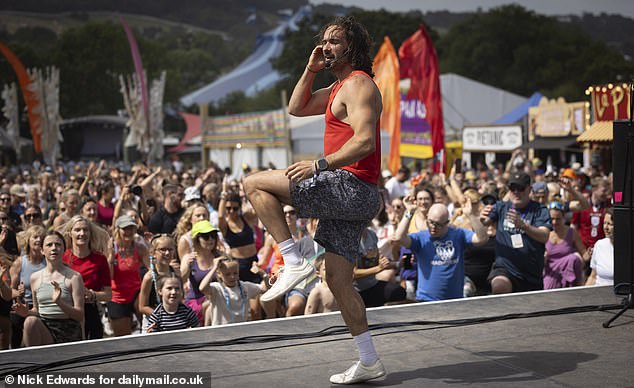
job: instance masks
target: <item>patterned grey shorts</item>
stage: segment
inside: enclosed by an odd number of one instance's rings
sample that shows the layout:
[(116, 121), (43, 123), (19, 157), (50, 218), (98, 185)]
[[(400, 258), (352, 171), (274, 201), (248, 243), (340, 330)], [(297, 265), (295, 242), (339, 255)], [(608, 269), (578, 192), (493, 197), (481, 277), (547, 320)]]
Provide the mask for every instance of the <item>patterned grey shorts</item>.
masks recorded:
[(378, 212), (380, 207), (380, 195), (376, 186), (363, 181), (347, 170), (338, 169), (333, 171), (325, 171), (321, 173), (314, 179), (307, 179), (298, 183), (291, 183), (290, 189), (292, 201), (299, 217), (320, 219), (314, 239), (328, 251), (342, 256), (355, 265), (360, 254), (359, 249), (361, 234)]

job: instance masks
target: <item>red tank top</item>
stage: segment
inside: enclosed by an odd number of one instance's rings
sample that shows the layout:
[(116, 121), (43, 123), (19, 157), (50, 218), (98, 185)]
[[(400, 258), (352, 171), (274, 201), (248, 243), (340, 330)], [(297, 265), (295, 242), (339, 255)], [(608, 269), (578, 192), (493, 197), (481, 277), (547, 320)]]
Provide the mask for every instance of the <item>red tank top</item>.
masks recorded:
[(141, 284), (140, 269), (141, 259), (136, 245), (132, 256), (123, 258), (118, 251), (115, 255), (115, 261), (113, 267), (113, 276), (111, 281), (112, 295), (112, 301), (118, 303), (125, 304), (133, 302), (140, 289)]
[[(325, 116), (324, 155), (329, 155), (337, 151), (353, 136), (354, 132), (350, 125), (340, 120), (332, 113), (331, 108), (333, 100), (345, 81), (355, 74), (361, 74), (371, 79), (365, 72), (357, 70), (350, 73), (349, 76), (334, 86), (330, 94)], [(358, 161), (342, 168), (349, 171), (362, 180), (374, 184), (378, 184), (380, 169), (381, 150), (380, 141), (380, 125), (377, 119), (375, 134), (375, 151)]]

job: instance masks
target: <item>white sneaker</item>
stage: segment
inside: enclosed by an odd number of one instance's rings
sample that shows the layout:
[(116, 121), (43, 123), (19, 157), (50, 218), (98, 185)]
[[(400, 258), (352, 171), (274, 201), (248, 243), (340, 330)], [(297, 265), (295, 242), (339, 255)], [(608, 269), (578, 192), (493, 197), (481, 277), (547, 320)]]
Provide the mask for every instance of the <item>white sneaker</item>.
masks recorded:
[(261, 296), (260, 300), (265, 302), (273, 300), (283, 295), (291, 290), (302, 281), (314, 273), (314, 267), (306, 260), (302, 258), (302, 263), (300, 266), (290, 267), (280, 267), (276, 280), (272, 287)]
[(385, 375), (386, 371), (381, 361), (377, 360), (373, 365), (365, 366), (359, 361), (354, 364), (344, 372), (340, 374), (335, 374), (330, 377), (330, 382), (334, 384), (353, 384), (378, 378)]

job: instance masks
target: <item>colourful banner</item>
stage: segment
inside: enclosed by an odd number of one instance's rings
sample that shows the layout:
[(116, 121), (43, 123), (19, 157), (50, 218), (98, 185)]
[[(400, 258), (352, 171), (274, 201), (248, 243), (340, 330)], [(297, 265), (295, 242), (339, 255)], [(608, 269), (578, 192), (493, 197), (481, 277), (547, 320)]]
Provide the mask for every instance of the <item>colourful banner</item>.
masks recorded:
[(143, 67), (141, 58), (137, 43), (132, 31), (129, 27), (124, 18), (120, 16), (120, 21), (125, 31), (128, 40), (135, 69), (135, 72), (138, 78), (141, 89), (141, 94), (144, 114), (146, 125), (146, 131), (150, 131), (149, 124), (148, 91), (145, 82), (145, 78), (143, 72)]
[(399, 83), (400, 81), (398, 57), (390, 39), (386, 36), (374, 59), (373, 68), (375, 75), (374, 79), (381, 93), (382, 97), (383, 110), (381, 117), (381, 129), (390, 134), (390, 150), (388, 160), (388, 167), (394, 177), (400, 167), (401, 120), (401, 115)]
[(401, 137), (400, 148), (400, 155), (407, 157), (421, 159), (428, 159), (433, 157), (433, 151), (431, 145), (431, 132), (429, 123), (426, 119), (425, 105), (417, 99), (408, 99), (402, 95), (400, 106), (400, 113), (401, 117), (400, 132)]
[(411, 84), (407, 96), (409, 100), (418, 100), (423, 103), (425, 117), (431, 132), (431, 143), (434, 160), (433, 165), (433, 172), (444, 170), (446, 160), (444, 149), (444, 134), (441, 91), (440, 87), (438, 58), (435, 48), (425, 28), (422, 24), (418, 31), (404, 41), (399, 50), (400, 68), (400, 78), (410, 78)]
[(235, 148), (238, 144), (242, 147), (286, 147), (288, 144), (288, 134), (284, 112), (282, 109), (270, 111), (248, 113), (233, 115), (213, 117), (206, 121), (203, 138), (203, 146), (209, 148)]
[(31, 131), (34, 148), (36, 153), (41, 153), (41, 118), (40, 114), (36, 112), (39, 103), (36, 95), (34, 92), (30, 91), (28, 87), (31, 82), (31, 80), (23, 65), (19, 59), (8, 47), (1, 43), (0, 44), (0, 51), (8, 60), (17, 76), (27, 109), (27, 113)]

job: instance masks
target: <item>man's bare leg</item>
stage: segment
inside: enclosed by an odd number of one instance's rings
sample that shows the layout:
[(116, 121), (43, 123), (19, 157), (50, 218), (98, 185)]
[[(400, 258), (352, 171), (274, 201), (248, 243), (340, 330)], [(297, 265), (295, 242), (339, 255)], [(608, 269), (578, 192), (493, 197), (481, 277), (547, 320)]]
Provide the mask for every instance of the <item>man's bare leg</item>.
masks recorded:
[(330, 382), (337, 384), (347, 384), (371, 380), (385, 375), (386, 371), (378, 357), (368, 327), (365, 306), (361, 297), (352, 284), (354, 266), (343, 257), (332, 253), (326, 253), (325, 261), (327, 282), (339, 306), (342, 316), (352, 335), (358, 350), (360, 360), (343, 373), (335, 374), (330, 377)]
[(248, 199), (255, 210), (257, 215), (277, 243), (282, 242), (291, 238), (291, 233), (286, 222), (283, 211), (283, 204), (291, 204), (289, 180), (284, 174), (284, 170), (274, 170), (272, 171), (263, 171), (247, 176), (244, 180), (244, 188)]
[(354, 288), (352, 283), (354, 266), (347, 260), (344, 257), (328, 252), (325, 256), (327, 283), (335, 298), (340, 309), (343, 318), (350, 331), (352, 336), (356, 336), (368, 330), (365, 305), (360, 295)]
[(314, 272), (312, 265), (302, 258), (298, 246), (294, 241), (283, 212), (283, 204), (292, 204), (290, 193), (289, 180), (286, 176), (284, 171), (277, 170), (260, 172), (249, 176), (244, 180), (244, 187), (248, 198), (254, 208), (256, 213), (276, 242), (284, 260), (285, 266), (284, 271), (280, 271), (278, 278), (270, 289), (261, 296), (261, 301), (265, 303), (281, 297)]

